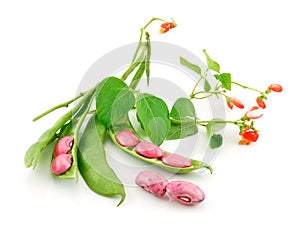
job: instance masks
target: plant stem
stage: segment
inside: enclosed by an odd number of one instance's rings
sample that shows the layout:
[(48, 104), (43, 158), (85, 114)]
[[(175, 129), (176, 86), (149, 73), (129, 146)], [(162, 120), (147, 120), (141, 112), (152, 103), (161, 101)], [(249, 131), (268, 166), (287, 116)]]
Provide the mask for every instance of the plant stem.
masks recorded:
[(85, 95), (85, 93), (79, 93), (81, 94), (76, 97), (70, 100), (65, 102), (53, 107), (45, 112), (34, 118), (33, 121), (34, 122), (45, 116), (50, 113), (60, 108), (67, 107), (73, 102)]
[(139, 57), (135, 62), (131, 63), (131, 64), (128, 68), (124, 73), (121, 78), (121, 80), (125, 81), (135, 68), (139, 66), (139, 64), (143, 61), (146, 49), (146, 47), (142, 48), (142, 51)]
[(198, 94), (210, 94), (203, 97), (194, 97), (192, 98), (198, 99), (202, 99), (207, 98), (213, 95), (213, 94), (217, 95), (220, 94), (224, 96), (225, 97), (227, 97), (226, 93), (225, 95), (224, 93), (223, 89), (222, 91), (213, 91), (209, 92), (201, 91), (194, 93), (194, 96)]
[(215, 123), (229, 123), (233, 124), (238, 125), (245, 123), (244, 121), (237, 120), (233, 121), (229, 120), (224, 120), (220, 119), (220, 120), (215, 119), (211, 120), (200, 120), (196, 118), (195, 118), (188, 120), (179, 120), (171, 118), (170, 119), (171, 123), (176, 124), (194, 124), (202, 126), (206, 126), (208, 123), (213, 121)]
[(243, 85), (237, 82), (232, 81), (231, 83), (241, 87), (245, 89), (247, 89), (260, 93), (262, 95), (264, 95), (264, 92), (254, 88)]
[[(194, 86), (191, 94), (190, 95), (190, 99), (204, 99), (202, 98), (195, 98), (195, 95), (198, 93), (202, 93), (200, 92), (196, 92), (195, 94), (195, 91), (197, 87), (201, 81), (202, 79), (206, 79), (207, 75), (208, 69), (206, 69), (203, 75), (201, 72), (200, 77), (200, 79), (198, 80)], [(216, 91), (218, 89), (216, 85), (215, 90)], [(210, 93), (208, 92), (201, 92), (204, 93)], [(210, 95), (208, 96), (206, 97), (208, 97), (212, 96)], [(206, 98), (205, 96), (204, 98)]]
[(194, 98), (195, 94), (195, 91), (197, 87), (203, 78), (202, 74), (199, 80), (198, 80), (194, 86), (192, 91), (190, 95), (190, 99)]
[(142, 43), (142, 38), (147, 27), (154, 21), (158, 20), (164, 22), (166, 21), (160, 18), (156, 18), (154, 17), (142, 28), (141, 29), (139, 40), (139, 42), (133, 57), (131, 64), (133, 64), (135, 60), (137, 55)]

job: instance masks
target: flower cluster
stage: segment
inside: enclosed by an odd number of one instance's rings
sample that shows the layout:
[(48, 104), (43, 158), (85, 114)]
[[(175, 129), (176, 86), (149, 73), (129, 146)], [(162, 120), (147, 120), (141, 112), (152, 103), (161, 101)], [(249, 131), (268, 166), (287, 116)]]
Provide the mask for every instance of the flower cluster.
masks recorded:
[[(272, 92), (282, 92), (282, 86), (278, 84), (270, 84), (265, 92), (259, 92), (262, 94), (256, 98), (256, 101), (257, 105), (253, 106), (250, 109), (249, 108), (241, 119), (241, 120), (245, 122), (240, 125), (240, 133), (241, 139), (239, 143), (239, 144), (244, 145), (248, 145), (252, 142), (256, 142), (259, 136), (258, 132), (259, 131), (254, 128), (254, 124), (253, 120), (257, 119), (263, 116), (263, 112), (262, 112), (266, 107), (266, 103), (263, 101), (267, 99), (266, 94), (268, 94)], [(243, 109), (244, 107), (240, 100), (239, 100), (235, 98), (231, 97), (226, 99), (227, 101), (228, 106), (232, 109), (233, 105), (234, 105), (239, 108)], [(251, 125), (245, 125), (247, 121), (251, 121)]]

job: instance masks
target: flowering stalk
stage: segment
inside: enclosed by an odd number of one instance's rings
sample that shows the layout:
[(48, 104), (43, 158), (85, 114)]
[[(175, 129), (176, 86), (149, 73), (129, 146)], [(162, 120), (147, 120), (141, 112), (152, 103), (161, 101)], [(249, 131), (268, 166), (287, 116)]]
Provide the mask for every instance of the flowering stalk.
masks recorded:
[(140, 30), (140, 35), (138, 45), (134, 54), (132, 61), (132, 63), (135, 61), (139, 50), (140, 50), (140, 48), (142, 45), (142, 40), (144, 35), (145, 35), (147, 27), (153, 22), (155, 21), (159, 21), (166, 22), (166, 21), (160, 18), (153, 17), (145, 26), (140, 29), (141, 31)]
[[(232, 110), (234, 106), (240, 109), (244, 109), (244, 105), (241, 100), (235, 97), (229, 96), (227, 93), (232, 90), (233, 85), (243, 88), (243, 89), (255, 92), (259, 94), (256, 98), (256, 105), (247, 110), (241, 118), (237, 120), (233, 121), (221, 120), (219, 121), (214, 119), (210, 121), (196, 121), (197, 125), (204, 126), (211, 126), (211, 123), (229, 123), (234, 124), (238, 126), (240, 130), (241, 139), (240, 144), (249, 144), (252, 142), (256, 142), (258, 138), (258, 130), (254, 128), (254, 120), (261, 118), (263, 114), (262, 109), (266, 108), (265, 100), (267, 100), (267, 95), (272, 92), (282, 92), (282, 86), (278, 84), (273, 84), (269, 85), (266, 91), (262, 91), (256, 88), (251, 87), (238, 83), (240, 82), (232, 81), (230, 73), (224, 73), (220, 72), (220, 65), (209, 56), (206, 50), (202, 50), (206, 57), (207, 67), (203, 73), (198, 65), (193, 64), (186, 59), (180, 56), (180, 61), (182, 65), (190, 69), (199, 74), (199, 80), (195, 84), (190, 95), (190, 99), (200, 100), (208, 98), (214, 95), (224, 97), (228, 107)], [(213, 72), (217, 82), (216, 83), (214, 88), (212, 88), (207, 79), (209, 71)], [(203, 82), (203, 91), (196, 91), (197, 87)]]

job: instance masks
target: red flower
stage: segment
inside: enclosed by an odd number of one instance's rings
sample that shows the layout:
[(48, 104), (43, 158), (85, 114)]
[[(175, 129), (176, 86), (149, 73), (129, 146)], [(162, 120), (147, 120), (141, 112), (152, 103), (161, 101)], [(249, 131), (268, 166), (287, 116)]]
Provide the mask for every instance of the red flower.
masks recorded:
[(271, 84), (268, 88), (269, 91), (280, 92), (282, 92), (282, 88), (283, 89), (281, 85), (277, 84)]
[(176, 27), (176, 23), (174, 22), (166, 22), (162, 24), (161, 23), (160, 33), (162, 34), (167, 32), (171, 29), (175, 27)]
[(266, 105), (262, 98), (263, 97), (257, 97), (256, 101), (259, 107), (263, 108), (264, 110), (266, 107)]
[(234, 105), (239, 108), (243, 109), (244, 107), (243, 103), (241, 101), (234, 97), (229, 97), (225, 100), (227, 100), (227, 104), (230, 109), (234, 108), (233, 107), (233, 105)]
[(249, 120), (252, 119), (256, 119), (260, 118), (263, 114), (261, 111), (261, 110), (258, 106), (254, 106), (248, 110), (245, 114), (244, 117)]
[(248, 130), (250, 131), (245, 131), (242, 136), (243, 138), (251, 142), (256, 142), (259, 136), (260, 135), (256, 132), (252, 130)]
[(242, 137), (239, 143), (239, 144), (244, 145), (248, 145), (252, 142), (256, 142), (259, 136), (259, 134), (255, 131), (250, 128), (251, 127), (246, 127), (241, 134), (241, 138)]

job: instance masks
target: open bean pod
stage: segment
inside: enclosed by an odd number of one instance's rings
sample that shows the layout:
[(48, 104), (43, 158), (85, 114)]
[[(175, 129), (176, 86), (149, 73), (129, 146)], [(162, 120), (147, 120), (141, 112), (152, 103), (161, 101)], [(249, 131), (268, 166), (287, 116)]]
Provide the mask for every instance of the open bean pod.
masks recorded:
[[(146, 162), (162, 168), (175, 173), (187, 173), (191, 171), (196, 170), (203, 168), (204, 168), (208, 169), (212, 174), (213, 170), (211, 166), (203, 162), (196, 160), (192, 159), (188, 159), (191, 161), (192, 165), (188, 167), (183, 167), (183, 168), (167, 165), (162, 162), (161, 158), (148, 158), (141, 155), (136, 152), (133, 147), (125, 147), (119, 144), (116, 139), (116, 135), (112, 129), (110, 129), (108, 133), (111, 139), (115, 144), (117, 146), (122, 150), (126, 152), (132, 156)], [(166, 155), (171, 153), (164, 150), (163, 149), (163, 154)]]

